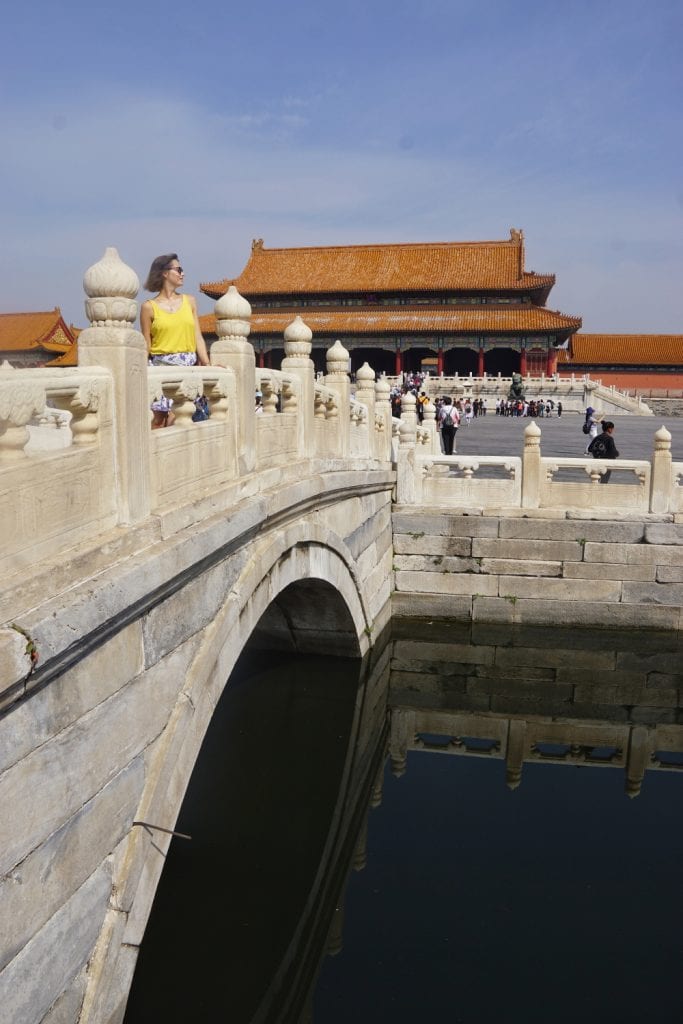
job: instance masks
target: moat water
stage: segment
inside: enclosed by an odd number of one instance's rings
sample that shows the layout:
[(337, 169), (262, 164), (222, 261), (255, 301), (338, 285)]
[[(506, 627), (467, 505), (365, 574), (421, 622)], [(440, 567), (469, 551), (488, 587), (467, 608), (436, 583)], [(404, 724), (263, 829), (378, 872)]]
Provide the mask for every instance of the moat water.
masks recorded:
[(173, 839), (139, 958), (125, 1024), (143, 1021), (322, 1024), (443, 1020), (451, 1022), (643, 1021), (675, 1019), (680, 1007), (679, 971), (683, 951), (681, 863), (683, 852), (682, 641), (680, 635), (510, 629), (402, 622), (365, 663), (257, 652), (243, 655), (215, 712), (176, 827), (193, 839)]

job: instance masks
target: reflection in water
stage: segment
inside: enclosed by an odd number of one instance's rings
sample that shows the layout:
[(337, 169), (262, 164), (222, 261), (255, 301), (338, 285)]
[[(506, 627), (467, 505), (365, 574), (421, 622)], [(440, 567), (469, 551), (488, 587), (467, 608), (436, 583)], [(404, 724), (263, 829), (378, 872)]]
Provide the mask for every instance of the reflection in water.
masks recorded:
[(367, 869), (348, 881), (343, 954), (324, 962), (314, 998), (314, 1022), (446, 1020), (452, 1022), (638, 1021), (674, 1018), (679, 1000), (682, 827), (680, 809), (683, 756), (681, 636), (661, 634), (620, 634), (399, 622), (392, 645), (390, 769), (386, 772), (383, 805), (370, 819)]
[(682, 663), (680, 635), (529, 629), (420, 621), (395, 623), (392, 642), (365, 664), (306, 658), (241, 664), (224, 693), (186, 798), (177, 828), (195, 836), (190, 844), (174, 841), (145, 938), (126, 1020), (336, 1023), (450, 1021), (637, 1021), (673, 1017), (681, 952), (679, 875), (683, 836), (679, 803), (683, 769)]

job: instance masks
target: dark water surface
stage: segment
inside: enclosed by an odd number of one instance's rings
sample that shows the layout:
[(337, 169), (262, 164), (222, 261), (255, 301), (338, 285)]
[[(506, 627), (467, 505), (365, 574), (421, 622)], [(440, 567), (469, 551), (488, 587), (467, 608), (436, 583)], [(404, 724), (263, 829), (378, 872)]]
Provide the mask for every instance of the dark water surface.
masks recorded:
[(669, 1021), (680, 1017), (680, 973), (683, 950), (682, 900), (683, 664), (680, 635), (525, 629), (402, 622), (386, 647), (367, 662), (268, 655), (243, 659), (225, 688), (176, 827), (194, 839), (173, 841), (141, 952), (125, 1021), (313, 1022), (319, 1024), (426, 1021), (470, 1022)]

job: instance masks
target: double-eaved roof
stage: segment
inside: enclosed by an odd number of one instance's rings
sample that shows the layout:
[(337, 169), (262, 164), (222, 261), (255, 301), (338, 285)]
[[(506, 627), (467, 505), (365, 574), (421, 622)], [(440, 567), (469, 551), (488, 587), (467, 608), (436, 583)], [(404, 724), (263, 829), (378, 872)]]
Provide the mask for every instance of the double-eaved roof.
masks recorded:
[[(449, 307), (405, 307), (389, 310), (385, 308), (324, 311), (309, 307), (298, 311), (315, 335), (394, 335), (409, 331), (412, 335), (428, 333), (473, 334), (489, 333), (500, 334), (571, 333), (581, 326), (581, 319), (533, 305), (497, 306), (486, 305), (461, 309)], [(293, 312), (255, 310), (250, 319), (252, 333), (256, 335), (281, 335), (294, 317)], [(200, 316), (200, 325), (203, 333), (216, 333), (215, 314)]]
[(512, 229), (509, 241), (413, 243), (267, 249), (261, 239), (254, 240), (249, 261), (239, 277), (201, 284), (201, 290), (210, 297), (219, 298), (232, 283), (247, 298), (270, 295), (360, 294), (456, 291), (536, 292), (543, 302), (555, 281), (555, 276), (526, 271), (524, 265), (524, 240), (522, 232)]

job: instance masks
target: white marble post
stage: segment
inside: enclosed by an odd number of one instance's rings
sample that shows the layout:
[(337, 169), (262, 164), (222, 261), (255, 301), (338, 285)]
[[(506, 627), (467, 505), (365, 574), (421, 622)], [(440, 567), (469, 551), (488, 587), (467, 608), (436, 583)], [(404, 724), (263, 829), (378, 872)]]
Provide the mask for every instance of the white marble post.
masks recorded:
[(83, 282), (87, 297), (85, 308), (91, 326), (82, 331), (78, 340), (78, 358), (80, 367), (104, 367), (112, 373), (114, 402), (114, 428), (119, 520), (123, 524), (137, 523), (149, 516), (151, 503), (150, 446), (151, 413), (149, 407), (147, 380), (147, 346), (143, 335), (132, 326), (137, 316), (139, 281), (135, 272), (120, 259), (116, 248), (106, 248), (103, 258), (86, 271)]
[(540, 504), (541, 472), (541, 449), (540, 444), (541, 430), (533, 420), (526, 428), (524, 432), (524, 442), (522, 484), (522, 507), (529, 508), (538, 508)]
[(342, 345), (338, 339), (327, 353), (326, 359), (327, 367), (327, 373), (324, 384), (336, 393), (339, 411), (338, 424), (338, 446), (336, 454), (341, 457), (347, 457), (350, 449), (350, 381), (348, 373), (349, 357), (348, 352)]
[(284, 330), (284, 342), (285, 356), (281, 365), (282, 370), (297, 377), (300, 383), (300, 390), (298, 420), (298, 449), (300, 454), (307, 457), (315, 452), (314, 413), (314, 364), (311, 358), (312, 344), (312, 332), (299, 315)]
[(654, 434), (654, 449), (652, 463), (650, 505), (650, 512), (657, 513), (668, 513), (671, 500), (672, 478), (671, 468), (672, 464), (671, 445), (671, 435), (664, 425)]
[(253, 347), (249, 341), (251, 306), (239, 293), (233, 285), (214, 305), (218, 339), (212, 346), (210, 356), (212, 365), (219, 365), (231, 368), (235, 373), (237, 401), (236, 419), (238, 460), (240, 474), (254, 470), (256, 455), (255, 378), (255, 355)]

